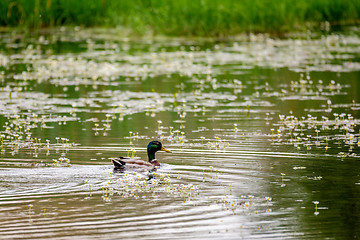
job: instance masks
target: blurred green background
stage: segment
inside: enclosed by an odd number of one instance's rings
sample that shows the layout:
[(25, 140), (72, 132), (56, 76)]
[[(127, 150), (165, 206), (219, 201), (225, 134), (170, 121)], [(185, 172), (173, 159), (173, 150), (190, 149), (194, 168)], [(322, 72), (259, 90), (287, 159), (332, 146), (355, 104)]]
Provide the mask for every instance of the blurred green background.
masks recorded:
[(321, 29), (325, 30), (330, 26), (356, 25), (360, 21), (360, 0), (354, 0), (264, 0), (179, 0), (175, 1), (169, 0), (52, 0), (1, 0), (0, 5), (0, 26), (11, 26), (31, 28), (50, 27), (69, 25), (89, 27), (112, 27), (123, 28), (134, 35), (160, 35), (183, 36), (212, 36), (217, 37), (235, 35), (244, 32), (259, 32), (282, 33), (292, 31), (305, 31), (311, 29)]

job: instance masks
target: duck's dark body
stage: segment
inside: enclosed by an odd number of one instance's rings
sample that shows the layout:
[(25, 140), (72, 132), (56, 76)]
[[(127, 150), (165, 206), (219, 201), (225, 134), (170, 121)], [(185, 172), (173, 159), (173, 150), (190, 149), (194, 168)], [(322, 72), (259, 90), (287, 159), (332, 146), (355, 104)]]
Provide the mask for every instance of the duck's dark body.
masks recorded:
[(115, 170), (126, 171), (124, 170), (147, 171), (151, 171), (155, 169), (160, 166), (160, 164), (155, 158), (155, 153), (160, 150), (163, 151), (170, 152), (170, 151), (162, 147), (162, 144), (158, 141), (153, 141), (148, 144), (147, 151), (148, 156), (149, 160), (148, 162), (142, 160), (122, 157), (116, 158), (111, 159)]

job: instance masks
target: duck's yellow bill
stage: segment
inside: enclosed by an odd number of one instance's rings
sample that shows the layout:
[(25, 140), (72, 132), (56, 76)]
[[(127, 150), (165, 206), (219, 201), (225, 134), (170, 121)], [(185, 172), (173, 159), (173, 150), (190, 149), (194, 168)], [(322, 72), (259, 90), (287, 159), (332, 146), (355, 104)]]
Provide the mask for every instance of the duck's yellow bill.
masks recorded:
[(167, 152), (171, 152), (171, 151), (167, 149), (166, 150), (163, 146), (160, 150)]

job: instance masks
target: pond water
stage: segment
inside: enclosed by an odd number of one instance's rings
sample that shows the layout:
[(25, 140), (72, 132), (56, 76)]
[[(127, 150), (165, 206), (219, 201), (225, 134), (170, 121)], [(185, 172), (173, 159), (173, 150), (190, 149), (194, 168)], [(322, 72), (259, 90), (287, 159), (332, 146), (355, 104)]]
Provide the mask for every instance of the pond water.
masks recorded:
[[(0, 173), (0, 239), (69, 239), (75, 237), (85, 239), (338, 239), (357, 239), (360, 235), (360, 142), (359, 138), (360, 112), (360, 29), (352, 28), (342, 32), (312, 33), (280, 39), (257, 35), (222, 42), (188, 39), (125, 39), (115, 31), (85, 30), (62, 28), (39, 33), (2, 32), (0, 36), (0, 122), (1, 138)], [(146, 144), (155, 138), (173, 153), (158, 152), (156, 157), (163, 165), (154, 173), (114, 172), (110, 157), (125, 156), (146, 158)]]

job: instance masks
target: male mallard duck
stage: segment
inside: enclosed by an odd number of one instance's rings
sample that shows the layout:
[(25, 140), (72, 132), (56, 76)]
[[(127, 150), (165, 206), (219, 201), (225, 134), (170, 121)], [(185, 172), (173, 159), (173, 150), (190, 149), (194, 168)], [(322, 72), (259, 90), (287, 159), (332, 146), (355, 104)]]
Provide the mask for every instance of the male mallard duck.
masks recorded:
[(127, 158), (122, 157), (116, 158), (111, 159), (113, 164), (114, 164), (115, 170), (136, 169), (145, 170), (149, 171), (153, 170), (158, 166), (160, 166), (160, 163), (156, 160), (155, 155), (156, 152), (159, 151), (172, 152), (169, 150), (165, 149), (159, 141), (152, 141), (147, 145), (148, 162), (142, 160)]

